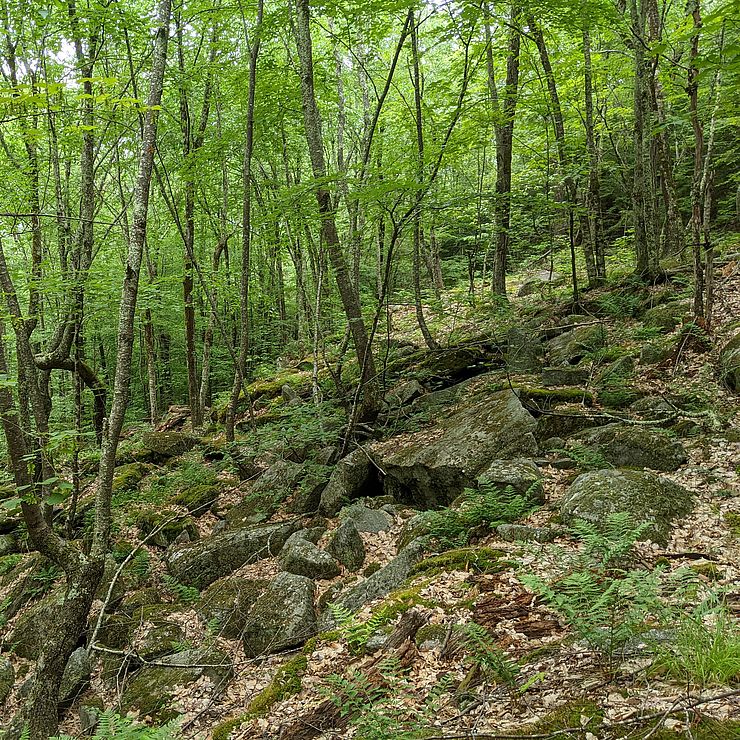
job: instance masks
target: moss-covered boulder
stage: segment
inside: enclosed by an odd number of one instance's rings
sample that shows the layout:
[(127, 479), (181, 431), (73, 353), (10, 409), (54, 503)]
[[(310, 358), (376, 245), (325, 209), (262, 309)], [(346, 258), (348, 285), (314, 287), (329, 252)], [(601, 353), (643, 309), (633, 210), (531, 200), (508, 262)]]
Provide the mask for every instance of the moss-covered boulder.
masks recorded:
[(157, 666), (145, 666), (127, 681), (121, 700), (121, 708), (123, 712), (136, 711), (158, 723), (165, 723), (183, 714), (184, 709), (178, 702), (178, 696), (182, 694), (182, 689), (198, 680), (202, 676), (206, 676), (217, 686), (223, 686), (232, 674), (232, 666), (228, 657), (220, 651), (210, 648), (188, 650), (159, 658)]
[(724, 346), (720, 353), (719, 360), (720, 377), (727, 387), (736, 392), (740, 392), (740, 333), (738, 333)]
[(332, 534), (326, 549), (334, 558), (350, 571), (357, 571), (364, 562), (366, 555), (364, 543), (354, 522), (350, 520), (346, 520), (337, 527)]
[(363, 449), (358, 448), (340, 460), (333, 469), (331, 476), (321, 495), (319, 509), (324, 516), (335, 516), (344, 505), (354, 499), (367, 496), (378, 495), (382, 490), (378, 476), (377, 467), (373, 464), (370, 454)]
[(649, 342), (643, 345), (640, 352), (640, 363), (644, 365), (659, 365), (669, 360), (675, 355), (677, 347), (676, 342), (668, 340), (656, 341)]
[(192, 518), (188, 517), (178, 516), (178, 512), (170, 510), (147, 510), (138, 514), (136, 518), (136, 526), (143, 537), (147, 537), (147, 543), (156, 546), (166, 548), (176, 542), (192, 542), (199, 539), (199, 533)]
[[(368, 577), (338, 594), (333, 600), (334, 603), (350, 611), (355, 612), (369, 602), (386, 596), (400, 587), (409, 576), (413, 568), (423, 555), (423, 545), (418, 540), (411, 543), (389, 563), (373, 573)], [(334, 621), (330, 610), (326, 610), (321, 617), (322, 627), (331, 627)]]
[(435, 508), (448, 505), (467, 488), (475, 487), (477, 477), (490, 465), (492, 460), (515, 458), (536, 454), (537, 448), (533, 433), (537, 423), (512, 390), (492, 392), (481, 389), (472, 391), (445, 413), (439, 415), (436, 425), (428, 429), (409, 435), (400, 440), (393, 438), (375, 447), (372, 452), (378, 459), (378, 465), (385, 473), (384, 490), (399, 502), (421, 509)]
[(534, 332), (525, 328), (518, 327), (509, 329), (507, 333), (507, 343), (506, 360), (507, 366), (511, 372), (520, 373), (538, 372), (542, 368), (544, 357), (544, 347), (538, 335)]
[(146, 459), (153, 461), (159, 461), (178, 456), (193, 449), (199, 442), (197, 437), (180, 432), (172, 431), (151, 431), (143, 434), (141, 438), (141, 444), (145, 452)]
[(17, 537), (13, 534), (0, 534), (0, 558), (17, 553), (19, 551), (20, 545)]
[(370, 508), (359, 501), (343, 508), (339, 513), (340, 521), (352, 521), (355, 525), (359, 532), (374, 533), (384, 532), (390, 529), (393, 524), (393, 516), (383, 509), (378, 509)]
[(274, 653), (303, 644), (318, 631), (314, 599), (315, 586), (312, 580), (303, 576), (284, 572), (279, 574), (257, 601), (244, 627), (243, 634), (243, 642), (245, 653), (249, 658)]
[(227, 577), (219, 580), (212, 584), (202, 593), (199, 601), (195, 608), (198, 615), (211, 631), (227, 639), (239, 638), (255, 603), (268, 587), (269, 582), (261, 579), (248, 579), (237, 577)]
[(286, 572), (307, 577), (316, 580), (324, 580), (333, 578), (339, 575), (340, 567), (338, 563), (331, 555), (297, 533), (291, 537), (282, 550), (279, 558), (281, 569)]
[(3, 636), (2, 643), (3, 650), (12, 649), (14, 653), (20, 657), (32, 660), (37, 660), (43, 644), (45, 635), (53, 628), (54, 621), (64, 599), (64, 593), (62, 589), (56, 589), (21, 613), (16, 620), (12, 629)]
[(547, 367), (542, 369), (542, 384), (547, 387), (568, 386), (582, 386), (588, 384), (590, 377), (590, 372), (587, 368), (566, 366), (558, 366), (554, 367)]
[(674, 471), (687, 462), (687, 454), (681, 442), (663, 430), (651, 427), (615, 423), (580, 433), (571, 438), (571, 442), (576, 441), (598, 453), (609, 463), (617, 467), (646, 468), (661, 471)]
[(137, 638), (134, 647), (138, 657), (147, 662), (157, 660), (162, 656), (170, 654), (181, 646), (185, 638), (183, 627), (174, 621), (158, 620), (153, 623), (147, 624), (142, 632)]
[(133, 462), (115, 467), (112, 488), (114, 494), (132, 491), (136, 489), (146, 475), (150, 472), (151, 468), (148, 464), (141, 462)]
[(669, 332), (676, 328), (681, 322), (683, 317), (687, 312), (687, 307), (685, 303), (679, 302), (672, 302), (661, 305), (652, 307), (645, 312), (642, 318), (642, 321), (645, 327), (660, 329), (665, 332)]
[(221, 491), (219, 485), (207, 484), (197, 484), (183, 490), (170, 499), (171, 503), (187, 508), (194, 516), (201, 516), (209, 512), (211, 508), (217, 501)]
[(551, 339), (546, 346), (547, 357), (551, 366), (570, 365), (575, 365), (588, 354), (598, 349), (605, 347), (607, 342), (607, 334), (605, 328), (600, 324), (583, 326), (578, 326)]
[(165, 555), (169, 572), (180, 583), (200, 589), (203, 589), (218, 579), (228, 575), (241, 566), (264, 558), (277, 556), (288, 538), (298, 528), (294, 522), (287, 522), (252, 528), (246, 528), (218, 533), (197, 542), (170, 548)]
[(667, 543), (673, 520), (685, 516), (693, 509), (693, 495), (683, 487), (653, 473), (629, 470), (600, 470), (585, 473), (576, 478), (560, 502), (561, 513), (566, 522), (581, 519), (597, 524), (603, 524), (610, 514), (625, 512), (630, 515), (635, 524), (646, 524), (645, 537), (663, 545)]

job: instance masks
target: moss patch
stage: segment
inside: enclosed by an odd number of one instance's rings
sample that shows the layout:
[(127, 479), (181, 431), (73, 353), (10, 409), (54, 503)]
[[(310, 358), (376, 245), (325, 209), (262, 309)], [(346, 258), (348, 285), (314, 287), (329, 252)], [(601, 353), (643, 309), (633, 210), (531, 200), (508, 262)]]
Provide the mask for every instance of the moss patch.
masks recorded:
[(206, 484), (202, 484), (187, 488), (176, 495), (170, 500), (174, 504), (184, 506), (191, 512), (197, 515), (206, 514), (210, 507), (218, 498), (220, 491), (218, 486)]
[(729, 529), (732, 536), (736, 539), (740, 539), (740, 514), (731, 512), (724, 515), (724, 520)]
[(412, 570), (412, 575), (424, 574), (429, 575), (458, 570), (472, 570), (476, 572), (489, 574), (499, 572), (507, 568), (509, 564), (501, 561), (503, 552), (489, 548), (474, 548), (470, 547), (452, 550), (426, 559), (417, 564)]
[(307, 658), (303, 655), (298, 655), (287, 662), (278, 669), (269, 685), (258, 694), (250, 703), (246, 713), (240, 716), (228, 719), (215, 727), (213, 731), (213, 740), (228, 740), (231, 732), (252, 719), (266, 715), (274, 705), (300, 692), (302, 685), (302, 677), (307, 668)]

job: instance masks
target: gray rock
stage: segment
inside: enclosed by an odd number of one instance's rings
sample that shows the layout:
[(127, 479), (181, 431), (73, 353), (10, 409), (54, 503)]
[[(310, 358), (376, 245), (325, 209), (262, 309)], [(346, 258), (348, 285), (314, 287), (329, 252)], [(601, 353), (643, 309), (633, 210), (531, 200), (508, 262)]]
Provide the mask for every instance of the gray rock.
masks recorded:
[(385, 491), (399, 502), (423, 509), (445, 506), (459, 496), (465, 488), (475, 487), (477, 477), (490, 465), (492, 460), (513, 458), (535, 454), (537, 449), (533, 434), (536, 424), (534, 418), (525, 410), (516, 394), (509, 390), (490, 393), (485, 391), (466, 394), (460, 402), (446, 413), (440, 415), (436, 427), (405, 438), (402, 446), (394, 438), (376, 447), (374, 452), (380, 458), (379, 465), (385, 472)]
[(164, 723), (181, 716), (181, 711), (174, 706), (176, 700), (183, 688), (193, 683), (203, 676), (207, 676), (216, 687), (222, 687), (231, 676), (233, 671), (230, 659), (224, 653), (211, 648), (205, 647), (181, 652), (163, 657), (157, 662), (165, 665), (145, 666), (127, 681), (121, 700), (122, 712), (138, 710), (141, 716), (148, 716), (155, 722)]
[(356, 571), (363, 565), (366, 555), (365, 546), (356, 526), (352, 520), (347, 520), (334, 530), (326, 550), (349, 571)]
[(353, 499), (380, 493), (380, 484), (378, 480), (377, 469), (372, 463), (367, 452), (363, 449), (358, 448), (337, 463), (326, 486), (321, 495), (319, 510), (321, 514), (332, 517), (336, 515), (343, 506)]
[(586, 385), (590, 378), (590, 371), (584, 368), (562, 366), (560, 367), (547, 367), (542, 369), (542, 384), (546, 387), (569, 386), (579, 386)]
[(623, 356), (606, 366), (596, 377), (596, 382), (602, 384), (616, 381), (618, 379), (624, 379), (630, 376), (634, 373), (635, 367), (634, 359), (629, 356)]
[(610, 514), (624, 512), (630, 514), (636, 524), (649, 524), (644, 537), (663, 545), (667, 543), (672, 521), (676, 518), (687, 515), (692, 510), (693, 500), (692, 494), (683, 487), (652, 473), (628, 470), (602, 470), (584, 473), (575, 480), (561, 500), (561, 512), (565, 521), (581, 519), (597, 524), (602, 524)]
[(147, 625), (145, 631), (136, 642), (136, 653), (144, 661), (153, 661), (173, 652), (183, 642), (185, 635), (182, 627), (175, 622), (158, 620), (153, 624)]
[(292, 537), (290, 542), (285, 545), (280, 555), (280, 564), (283, 571), (317, 580), (326, 580), (336, 577), (340, 572), (340, 568), (336, 560), (327, 552), (319, 548), (314, 544), (306, 539)]
[(720, 353), (719, 360), (720, 375), (721, 379), (729, 389), (735, 392), (740, 392), (740, 333), (738, 333), (724, 346)]
[(198, 438), (181, 432), (171, 431), (154, 431), (144, 433), (141, 438), (142, 445), (148, 452), (147, 459), (165, 459), (180, 455), (194, 448), (199, 442)]
[(0, 656), (0, 707), (3, 705), (10, 694), (13, 688), (15, 681), (15, 671), (12, 663), (6, 656)]
[(595, 350), (606, 346), (607, 336), (606, 331), (602, 325), (579, 326), (567, 331), (552, 339), (547, 344), (547, 355), (552, 366), (565, 365), (575, 365), (586, 355)]
[(98, 725), (100, 717), (104, 710), (102, 700), (92, 701), (89, 700), (81, 703), (78, 707), (78, 715), (82, 734), (86, 736), (93, 735)]
[(562, 274), (553, 271), (545, 270), (541, 270), (532, 276), (526, 279), (520, 286), (517, 292), (517, 297), (526, 297), (537, 293), (541, 293), (545, 288), (564, 284), (566, 279)]
[(531, 501), (539, 504), (544, 503), (544, 489), (542, 481), (542, 475), (538, 467), (532, 460), (524, 459), (515, 459), (513, 460), (494, 460), (490, 465), (479, 477), (479, 483), (484, 481), (501, 489), (510, 488), (517, 494), (527, 497)]
[(258, 579), (248, 579), (232, 576), (217, 581), (211, 585), (204, 591), (195, 607), (197, 614), (207, 625), (221, 636), (227, 639), (234, 639), (240, 637), (247, 620), (257, 599), (265, 592), (269, 585), (269, 581)]
[(284, 384), (281, 389), (281, 393), (283, 400), (289, 403), (296, 400), (300, 400), (297, 392), (288, 384)]
[[(414, 565), (421, 560), (424, 548), (422, 542), (416, 541), (409, 544), (405, 549), (386, 565), (362, 581), (352, 586), (336, 598), (333, 603), (355, 612), (369, 602), (386, 596), (401, 586), (408, 577)], [(332, 613), (328, 610), (322, 614), (322, 626), (331, 626), (333, 622)]]
[(509, 542), (520, 541), (544, 543), (553, 541), (558, 534), (557, 530), (549, 527), (545, 528), (532, 527), (524, 525), (512, 524), (502, 524), (497, 527), (496, 531), (499, 537), (504, 540)]
[(609, 463), (617, 467), (646, 468), (661, 471), (674, 471), (687, 462), (687, 454), (681, 442), (659, 429), (648, 427), (616, 423), (580, 433), (572, 438), (597, 452)]
[(644, 326), (652, 328), (657, 328), (669, 333), (681, 323), (682, 318), (687, 312), (686, 304), (678, 302), (673, 302), (662, 305), (653, 307), (645, 312), (642, 318)]
[(520, 328), (512, 328), (507, 333), (507, 350), (506, 359), (508, 368), (513, 372), (539, 372), (542, 366), (544, 357), (544, 346), (535, 332)]
[(339, 513), (339, 517), (341, 521), (352, 521), (359, 532), (363, 532), (376, 533), (386, 531), (393, 525), (393, 518), (390, 514), (383, 510), (372, 509), (360, 503), (357, 503), (343, 508)]
[(84, 690), (88, 683), (92, 672), (92, 666), (89, 653), (85, 648), (80, 647), (73, 652), (69, 658), (63, 674), (59, 692), (59, 699), (60, 703), (64, 703), (72, 701)]
[(57, 589), (23, 611), (17, 618), (11, 631), (3, 636), (3, 646), (11, 646), (15, 654), (29, 660), (36, 660), (40, 653), (47, 631), (53, 629), (53, 624), (64, 598), (64, 593), (62, 589)]
[(283, 572), (278, 575), (265, 592), (256, 602), (243, 631), (243, 645), (248, 658), (277, 652), (302, 645), (308, 639), (317, 633), (317, 622), (314, 604), (314, 584), (310, 579), (303, 576)]
[(676, 414), (676, 409), (668, 402), (660, 396), (646, 396), (636, 401), (629, 406), (630, 411), (639, 415), (646, 419), (658, 421), (668, 418)]
[(416, 398), (424, 394), (425, 390), (417, 380), (414, 379), (402, 382), (395, 386), (386, 393), (384, 400), (390, 409), (397, 409), (410, 403)]
[(277, 556), (288, 538), (296, 529), (296, 523), (289, 522), (223, 532), (203, 539), (197, 542), (170, 548), (166, 553), (167, 567), (171, 575), (183, 584), (202, 589), (244, 565), (264, 558)]

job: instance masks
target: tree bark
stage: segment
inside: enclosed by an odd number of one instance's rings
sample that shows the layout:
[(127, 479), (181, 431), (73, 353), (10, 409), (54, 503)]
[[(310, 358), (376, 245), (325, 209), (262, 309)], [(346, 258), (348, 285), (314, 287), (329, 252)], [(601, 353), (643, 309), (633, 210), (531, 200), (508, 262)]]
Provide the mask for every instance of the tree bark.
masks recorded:
[(361, 374), (362, 398), (360, 418), (373, 418), (377, 413), (379, 401), (376, 371), (367, 330), (362, 314), (358, 295), (352, 283), (346, 260), (340, 243), (336, 225), (335, 212), (330, 193), (323, 181), (327, 174), (320, 117), (315, 95), (313, 72), (313, 53), (310, 26), (309, 0), (296, 0), (296, 20), (295, 31), (299, 61), (305, 131), (314, 178), (317, 182), (315, 191), (322, 227), (322, 237), (330, 259), (344, 310), (354, 342), (357, 359)]

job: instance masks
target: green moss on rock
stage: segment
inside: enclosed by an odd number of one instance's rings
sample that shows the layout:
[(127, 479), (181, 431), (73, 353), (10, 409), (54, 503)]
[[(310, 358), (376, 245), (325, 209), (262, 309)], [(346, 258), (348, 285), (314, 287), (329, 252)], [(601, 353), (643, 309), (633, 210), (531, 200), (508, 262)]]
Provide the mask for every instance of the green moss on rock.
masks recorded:
[(206, 514), (217, 500), (220, 493), (220, 489), (217, 485), (202, 484), (189, 487), (177, 494), (170, 499), (172, 504), (183, 506), (196, 516), (200, 516)]
[(412, 575), (422, 574), (427, 575), (460, 570), (471, 570), (481, 573), (495, 573), (506, 569), (509, 565), (501, 561), (503, 552), (485, 547), (479, 548), (471, 547), (451, 550), (440, 555), (427, 558), (415, 565), (411, 572)]

